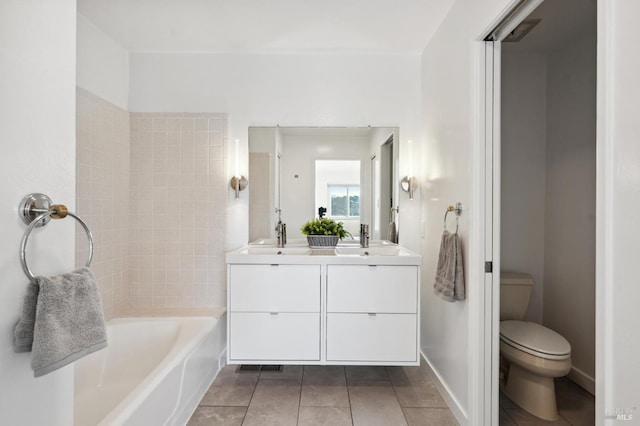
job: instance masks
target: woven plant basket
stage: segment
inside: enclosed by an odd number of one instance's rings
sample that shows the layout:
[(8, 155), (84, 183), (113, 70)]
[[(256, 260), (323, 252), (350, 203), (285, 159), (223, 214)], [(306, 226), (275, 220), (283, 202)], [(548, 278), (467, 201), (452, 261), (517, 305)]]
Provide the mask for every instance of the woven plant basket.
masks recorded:
[(334, 248), (337, 244), (339, 240), (339, 237), (334, 235), (307, 235), (308, 244), (310, 248)]

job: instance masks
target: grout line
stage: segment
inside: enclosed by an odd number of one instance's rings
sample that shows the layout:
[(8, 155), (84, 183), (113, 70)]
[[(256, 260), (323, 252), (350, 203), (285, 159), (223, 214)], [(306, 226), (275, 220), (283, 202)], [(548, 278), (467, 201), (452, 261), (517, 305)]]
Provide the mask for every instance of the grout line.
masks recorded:
[(302, 389), (302, 385), (304, 378), (304, 373), (305, 367), (303, 364), (302, 369), (302, 375), (300, 379), (299, 397), (298, 400), (298, 408), (297, 412), (296, 425), (299, 424), (300, 413), (301, 403)]
[(345, 386), (346, 384), (348, 398), (351, 421), (352, 426), (355, 424), (353, 417), (353, 412), (351, 400), (349, 385), (347, 377), (346, 368), (346, 366), (342, 366), (345, 380)]

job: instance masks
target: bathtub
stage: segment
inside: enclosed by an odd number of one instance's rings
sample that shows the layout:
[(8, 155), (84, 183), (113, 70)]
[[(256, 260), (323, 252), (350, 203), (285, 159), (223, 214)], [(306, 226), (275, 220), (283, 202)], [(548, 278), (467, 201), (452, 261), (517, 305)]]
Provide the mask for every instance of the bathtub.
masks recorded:
[(74, 421), (75, 426), (96, 425), (185, 425), (226, 360), (226, 316), (222, 315), (218, 318), (206, 317), (176, 318), (118, 318), (107, 322), (109, 346), (75, 362)]

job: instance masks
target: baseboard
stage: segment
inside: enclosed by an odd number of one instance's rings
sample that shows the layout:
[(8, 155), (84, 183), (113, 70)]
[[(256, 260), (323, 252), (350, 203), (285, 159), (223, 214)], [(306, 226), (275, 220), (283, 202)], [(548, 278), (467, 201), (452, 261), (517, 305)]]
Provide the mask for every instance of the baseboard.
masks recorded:
[(595, 379), (576, 367), (573, 366), (567, 376), (571, 380), (591, 394), (595, 396)]
[(223, 369), (227, 364), (227, 348), (225, 345), (225, 347), (221, 353), (220, 354), (218, 360), (219, 371)]
[(468, 425), (468, 420), (466, 411), (462, 407), (457, 399), (453, 396), (446, 383), (422, 351), (421, 355), (424, 362), (421, 363), (421, 367), (430, 377), (456, 419), (460, 425)]

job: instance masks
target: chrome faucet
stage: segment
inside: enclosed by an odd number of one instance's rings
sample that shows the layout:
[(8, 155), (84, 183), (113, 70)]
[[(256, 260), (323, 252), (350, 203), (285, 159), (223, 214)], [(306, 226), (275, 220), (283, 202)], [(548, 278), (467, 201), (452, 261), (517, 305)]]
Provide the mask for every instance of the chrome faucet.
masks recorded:
[(369, 225), (365, 224), (361, 224), (360, 227), (360, 246), (363, 248), (368, 248), (369, 246)]
[(278, 222), (275, 229), (276, 233), (277, 243), (277, 247), (285, 247), (287, 239), (286, 234), (286, 224), (285, 224), (280, 221), (278, 221)]

